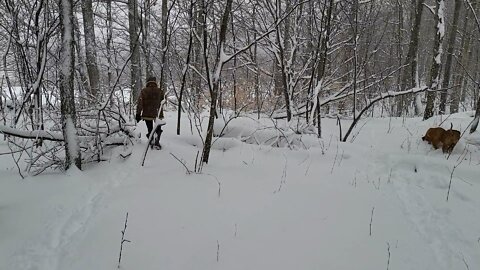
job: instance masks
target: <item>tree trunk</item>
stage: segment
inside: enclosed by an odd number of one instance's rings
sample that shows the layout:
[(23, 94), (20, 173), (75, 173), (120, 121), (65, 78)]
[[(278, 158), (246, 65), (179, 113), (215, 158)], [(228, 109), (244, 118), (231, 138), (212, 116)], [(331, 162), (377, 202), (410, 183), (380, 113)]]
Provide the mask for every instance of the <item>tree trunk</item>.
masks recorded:
[[(234, 67), (232, 71), (233, 89), (233, 100), (234, 114), (237, 115), (237, 80), (236, 71), (237, 63), (237, 59), (236, 55), (235, 55), (233, 61), (233, 67)], [(230, 21), (231, 21), (233, 48), (233, 53), (235, 54), (236, 52), (236, 37), (234, 25), (234, 19), (232, 15)]]
[[(258, 42), (255, 42), (254, 46), (253, 55), (253, 59), (255, 67), (255, 72), (254, 76), (255, 78), (254, 83), (255, 91), (255, 95), (257, 111), (257, 119), (260, 119), (261, 113), (260, 91), (260, 72), (258, 60)], [(254, 40), (258, 39), (257, 38), (256, 23), (256, 18), (258, 3), (255, 3), (253, 8), (252, 17), (252, 23), (254, 31)]]
[[(199, 109), (200, 105), (200, 101), (202, 94), (202, 80), (200, 76), (197, 72), (201, 72), (202, 68), (202, 60), (201, 56), (202, 48), (202, 43), (199, 39), (195, 38), (193, 41), (193, 57), (192, 64), (195, 68), (195, 70), (192, 74), (192, 86), (193, 92), (192, 94), (194, 107)], [(197, 36), (201, 36), (204, 31), (205, 23), (205, 17), (206, 12), (204, 6), (204, 0), (197, 0), (196, 3), (196, 13), (194, 21), (195, 26), (194, 27)]]
[[(275, 70), (275, 90), (277, 94), (280, 90), (283, 94), (284, 98), (287, 117), (288, 123), (291, 119), (292, 115), (291, 111), (290, 96), (288, 84), (288, 80), (286, 68), (286, 63), (285, 59), (287, 46), (289, 44), (287, 40), (290, 38), (285, 35), (289, 35), (289, 31), (287, 30), (284, 31), (284, 36), (282, 37), (280, 29), (280, 24), (278, 24), (276, 30), (276, 38), (278, 49), (276, 58), (278, 63)], [(276, 0), (277, 13), (276, 14), (276, 21), (280, 20), (281, 10), (281, 0)], [(289, 28), (289, 21), (288, 16), (285, 20), (285, 29)]]
[[(454, 80), (453, 85), (454, 87), (451, 94), (451, 98), (450, 113), (457, 113), (459, 109), (460, 98), (462, 89), (462, 84), (464, 80), (465, 73), (463, 69), (467, 61), (466, 56), (468, 50), (470, 46), (471, 39), (468, 33), (469, 25), (468, 15), (466, 15), (464, 21), (462, 29), (461, 48), (460, 52), (458, 56), (459, 61), (462, 67), (458, 69), (456, 74), (454, 76)], [(468, 14), (468, 11), (465, 12)]]
[(471, 126), (470, 133), (471, 133), (475, 132), (478, 127), (478, 126), (480, 119), (480, 95), (479, 95), (476, 106), (476, 111), (474, 120)]
[[(464, 101), (465, 88), (464, 87), (466, 81), (466, 74), (465, 69), (468, 69), (471, 61), (470, 48), (472, 44), (472, 33), (471, 35), (472, 28), (470, 23), (475, 16), (470, 8), (466, 8), (462, 34), (461, 48), (460, 55), (458, 56), (461, 66), (458, 70), (458, 73), (454, 77), (454, 88), (451, 97), (451, 101), (450, 112), (454, 113), (458, 112), (460, 103), (462, 101)], [(471, 2), (473, 10), (477, 9), (478, 0), (472, 1)]]
[(354, 54), (353, 63), (354, 67), (353, 78), (354, 76), (353, 83), (353, 106), (352, 110), (353, 118), (354, 120), (356, 117), (356, 103), (357, 95), (356, 97), (357, 85), (357, 79), (358, 73), (357, 75), (358, 54), (358, 43), (357, 45), (358, 39), (358, 13), (359, 5), (358, 0), (354, 0), (353, 3), (354, 22), (353, 31), (354, 29), (353, 38), (353, 48)]
[(453, 55), (455, 46), (457, 30), (458, 26), (458, 21), (461, 8), (462, 0), (455, 0), (454, 16), (453, 18), (452, 25), (448, 42), (448, 46), (444, 73), (439, 109), (439, 114), (444, 114), (446, 110), (446, 106), (447, 96), (448, 92), (447, 89), (450, 85), (451, 70), (452, 64)]
[(89, 81), (89, 91), (90, 97), (93, 101), (96, 98), (99, 90), (99, 72), (97, 62), (96, 45), (95, 36), (94, 19), (92, 5), (92, 0), (82, 0), (82, 6), (83, 22), (85, 38), (84, 39), (85, 43), (86, 63)]
[(76, 113), (74, 95), (74, 69), (75, 61), (74, 52), (73, 11), (72, 2), (69, 0), (59, 0), (61, 39), (62, 43), (61, 50), (61, 57), (62, 61), (61, 65), (60, 82), (61, 116), (62, 129), (65, 141), (65, 156), (66, 156), (64, 168), (67, 169), (74, 165), (81, 170), (81, 156), (78, 137), (77, 138), (76, 123)]
[(215, 64), (212, 82), (211, 96), (211, 100), (209, 118), (207, 133), (203, 150), (202, 155), (202, 162), (208, 163), (212, 143), (214, 122), (215, 120), (217, 100), (220, 86), (221, 71), (225, 62), (220, 56), (225, 52), (223, 52), (226, 39), (226, 32), (228, 27), (229, 17), (231, 12), (232, 4), (233, 0), (227, 0), (221, 23), (218, 44), (216, 59), (216, 64)]
[(112, 0), (105, 0), (107, 1), (106, 14), (107, 33), (106, 44), (106, 50), (107, 58), (108, 62), (107, 71), (108, 89), (112, 86), (113, 78), (113, 72), (112, 49), (113, 31), (113, 27), (112, 22), (113, 24), (112, 15)]
[(138, 11), (137, 0), (128, 0), (128, 7), (129, 33), (130, 53), (132, 54), (131, 61), (131, 103), (135, 103), (137, 101), (139, 94), (141, 90), (141, 77), (140, 54), (140, 49), (138, 45), (138, 38), (139, 40), (138, 31)]
[(150, 33), (150, 27), (151, 5), (151, 0), (145, 0), (144, 5), (144, 9), (145, 15), (144, 13), (143, 33), (142, 38), (143, 36), (143, 42), (145, 49), (145, 72), (146, 78), (153, 76), (153, 70), (151, 56), (150, 37), (149, 39)]
[(440, 73), (442, 53), (442, 47), (444, 36), (445, 28), (444, 19), (444, 15), (445, 5), (444, 0), (436, 0), (435, 19), (435, 33), (434, 48), (431, 70), (428, 85), (429, 90), (427, 92), (427, 102), (425, 110), (423, 119), (426, 120), (433, 116), (434, 112), (434, 103), (436, 95), (436, 91), (438, 90), (439, 86)]
[(74, 30), (76, 55), (78, 64), (77, 66), (77, 70), (79, 74), (81, 82), (79, 83), (81, 87), (77, 87), (79, 92), (82, 97), (80, 100), (80, 108), (85, 107), (86, 103), (86, 95), (85, 91), (88, 91), (89, 87), (89, 82), (87, 69), (86, 64), (84, 58), (84, 53), (81, 46), (78, 45), (81, 43), (81, 33), (79, 24), (78, 20), (76, 16), (74, 16)]
[[(396, 38), (397, 46), (396, 51), (397, 55), (398, 65), (399, 69), (402, 65), (403, 57), (403, 47), (404, 37), (403, 33), (404, 29), (404, 9), (402, 4), (400, 0), (397, 0), (398, 17), (397, 20), (398, 22), (396, 34)], [(396, 85), (397, 91), (401, 91), (401, 87), (400, 87), (402, 79), (402, 73), (398, 71), (397, 81)], [(414, 8), (411, 8), (411, 24), (412, 26), (414, 20), (415, 14)], [(403, 97), (399, 97), (399, 101), (397, 102), (404, 102), (400, 100)], [(413, 6), (415, 6), (415, 1), (417, 0), (413, 0)], [(393, 115), (393, 111), (392, 109), (392, 113)], [(393, 47), (392, 50), (393, 52)]]
[(3, 83), (4, 79), (2, 75), (2, 79), (0, 85), (0, 109), (2, 112), (2, 118), (5, 120), (3, 121), (7, 120), (5, 118), (5, 114), (3, 100), (4, 95), (3, 94)]
[[(403, 91), (407, 89), (407, 87), (412, 87), (415, 85), (415, 81), (417, 70), (417, 61), (418, 47), (420, 32), (421, 20), (423, 11), (423, 7), (425, 0), (417, 0), (417, 4), (415, 8), (415, 17), (411, 19), (413, 21), (408, 50), (405, 62), (406, 67), (404, 67), (403, 71), (401, 84), (400, 91)], [(396, 116), (401, 116), (407, 107), (406, 104), (407, 97), (403, 95), (397, 100), (397, 111)]]
[(189, 63), (190, 65), (191, 54), (193, 43), (194, 35), (193, 31), (194, 17), (193, 8), (194, 10), (194, 4), (193, 0), (190, 0), (189, 21), (190, 28), (189, 35), (189, 42), (187, 56), (184, 70), (182, 76), (182, 82), (180, 91), (178, 99), (177, 123), (177, 135), (180, 135), (180, 130), (181, 130), (180, 126), (181, 122), (181, 114), (183, 109), (182, 104), (183, 99), (183, 95), (186, 83), (186, 77), (188, 69)]
[[(36, 10), (35, 21), (35, 33), (36, 39), (38, 43), (36, 49), (36, 76), (32, 79), (31, 84), (32, 89), (34, 92), (34, 110), (35, 118), (34, 129), (40, 130), (44, 130), (43, 118), (42, 95), (41, 86), (43, 81), (43, 77), (45, 72), (45, 66), (47, 61), (48, 43), (49, 37), (44, 31), (40, 31), (41, 27), (41, 14), (43, 11), (46, 15), (48, 12), (47, 7), (44, 7), (44, 1), (40, 1), (39, 6)], [(44, 23), (47, 24), (49, 19), (45, 15), (43, 18)], [(41, 145), (43, 140), (38, 140), (36, 145)], [(0, 97), (1, 100), (1, 94)]]
[(331, 30), (331, 20), (335, 3), (335, 0), (330, 0), (326, 15), (325, 22), (325, 34), (322, 38), (320, 50), (319, 63), (317, 70), (317, 82), (316, 103), (316, 107), (315, 109), (317, 117), (317, 135), (320, 139), (322, 137), (321, 126), (321, 117), (319, 91), (319, 85), (323, 84), (325, 74), (327, 59), (328, 52), (329, 46), (328, 48), (330, 38)]
[[(277, 43), (278, 49), (276, 49), (275, 58), (273, 62), (274, 64), (273, 76), (274, 82), (274, 91), (275, 95), (279, 96), (284, 93), (283, 84), (283, 75), (282, 68), (283, 70), (282, 55), (281, 57), (282, 51), (282, 47), (284, 44), (280, 42), (282, 40), (281, 36), (280, 25), (278, 24), (276, 29), (275, 36)], [(275, 15), (275, 20), (279, 20), (281, 15), (281, 0), (275, 0), (276, 11)], [(287, 118), (289, 114), (287, 110)]]
[[(315, 42), (314, 44), (316, 34), (313, 30), (315, 26), (314, 24), (315, 20), (315, 4), (312, 0), (308, 4), (308, 18), (306, 26), (307, 37), (308, 41), (307, 46), (307, 56), (304, 62), (306, 64), (310, 57), (316, 58), (318, 54), (315, 49)], [(309, 69), (311, 76), (307, 87), (305, 107), (305, 121), (310, 124), (309, 114), (311, 109), (309, 105), (313, 104), (312, 99), (312, 92), (313, 78), (315, 74), (316, 61), (311, 61)]]
[(166, 94), (166, 76), (168, 68), (168, 58), (167, 54), (168, 42), (168, 15), (169, 10), (168, 9), (167, 0), (162, 0), (162, 32), (161, 53), (162, 51), (161, 60), (161, 69), (160, 82), (160, 86), (165, 92)]

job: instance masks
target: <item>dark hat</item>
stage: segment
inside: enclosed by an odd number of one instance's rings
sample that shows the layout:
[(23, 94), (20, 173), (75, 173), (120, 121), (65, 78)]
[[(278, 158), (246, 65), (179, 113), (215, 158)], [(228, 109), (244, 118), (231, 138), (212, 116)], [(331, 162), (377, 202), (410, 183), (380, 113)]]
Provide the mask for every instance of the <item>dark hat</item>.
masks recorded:
[(156, 82), (156, 77), (154, 76), (150, 76), (149, 78), (148, 76), (147, 82)]

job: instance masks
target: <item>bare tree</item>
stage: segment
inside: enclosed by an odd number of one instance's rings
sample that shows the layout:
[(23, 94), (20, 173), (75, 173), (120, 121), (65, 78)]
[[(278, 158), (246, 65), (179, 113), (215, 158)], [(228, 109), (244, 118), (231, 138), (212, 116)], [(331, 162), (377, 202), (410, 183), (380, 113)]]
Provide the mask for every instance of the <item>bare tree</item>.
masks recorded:
[(462, 5), (462, 0), (455, 0), (454, 16), (453, 17), (452, 24), (448, 41), (448, 46), (446, 58), (445, 63), (442, 87), (440, 99), (439, 110), (439, 114), (444, 114), (446, 110), (447, 96), (448, 92), (447, 90), (450, 85), (451, 73), (452, 63), (457, 33), (458, 23), (460, 12)]
[(166, 90), (166, 72), (168, 69), (168, 59), (167, 55), (168, 43), (168, 20), (169, 16), (168, 1), (166, 0), (162, 0), (162, 26), (161, 24), (162, 29), (161, 50), (161, 68), (160, 83), (160, 87), (164, 89), (165, 92)]
[[(472, 133), (476, 131), (478, 127), (480, 120), (480, 94), (479, 92), (476, 105), (475, 112), (475, 116), (470, 129), (470, 133)], [(470, 10), (472, 13), (476, 23), (478, 32), (480, 33), (480, 20), (476, 12), (475, 7), (470, 1), (471, 0), (466, 0), (467, 6)], [(476, 81), (478, 82), (475, 82), (478, 88), (479, 87), (480, 89), (480, 82)]]
[(89, 89), (90, 98), (94, 100), (97, 96), (99, 89), (99, 81), (100, 77), (97, 62), (97, 50), (95, 34), (95, 26), (93, 12), (92, 4), (92, 0), (82, 0), (82, 6), (83, 22), (85, 37), (84, 36), (86, 59), (85, 57), (88, 75), (89, 83)]
[(132, 54), (131, 61), (131, 101), (136, 102), (141, 89), (141, 77), (140, 54), (140, 48), (138, 45), (139, 36), (138, 35), (139, 31), (138, 18), (139, 20), (138, 9), (138, 4), (137, 0), (128, 0), (128, 11), (129, 31), (130, 53)]
[(430, 72), (430, 77), (428, 82), (427, 101), (423, 118), (424, 120), (428, 119), (433, 116), (434, 112), (434, 103), (436, 95), (436, 91), (439, 89), (440, 79), (440, 72), (442, 53), (442, 47), (444, 36), (445, 31), (444, 16), (445, 4), (444, 0), (436, 0), (435, 17), (435, 31), (434, 50), (431, 69)]
[[(290, 91), (288, 82), (289, 80), (289, 75), (287, 69), (291, 68), (287, 63), (286, 55), (287, 55), (290, 48), (289, 42), (290, 36), (290, 21), (289, 16), (285, 19), (283, 35), (281, 29), (279, 21), (281, 20), (282, 15), (282, 11), (281, 0), (275, 0), (275, 19), (277, 23), (276, 34), (276, 48), (274, 49), (276, 62), (274, 70), (274, 76), (275, 90), (277, 94), (283, 93), (285, 105), (287, 116), (287, 121), (290, 121), (292, 116), (291, 99)], [(290, 12), (290, 1), (286, 1), (287, 3), (285, 10), (285, 14), (286, 13)]]
[(68, 0), (59, 0), (60, 19), (61, 37), (62, 43), (61, 50), (62, 60), (60, 78), (61, 117), (63, 134), (65, 141), (65, 154), (66, 158), (64, 167), (67, 169), (73, 165), (80, 169), (82, 164), (79, 143), (76, 128), (76, 121), (77, 117), (76, 112), (74, 94), (74, 67), (75, 63), (74, 52), (73, 13), (73, 9), (72, 2)]
[(149, 0), (145, 0), (143, 9), (144, 13), (143, 30), (142, 39), (143, 37), (143, 42), (145, 53), (145, 73), (147, 78), (151, 76), (153, 76), (153, 70), (151, 50), (150, 32), (151, 30), (151, 12), (153, 3)]
[(112, 46), (113, 40), (113, 28), (112, 7), (112, 0), (106, 0), (106, 29), (107, 33), (106, 42), (106, 48), (107, 64), (108, 62), (107, 69), (107, 74), (108, 88), (110, 88), (113, 82), (113, 71), (114, 67), (113, 66), (113, 44)]
[[(212, 142), (213, 134), (213, 130), (215, 118), (217, 103), (218, 96), (220, 89), (220, 82), (221, 74), (223, 66), (226, 62), (224, 49), (230, 13), (231, 13), (232, 4), (233, 0), (227, 0), (225, 6), (224, 12), (221, 21), (217, 52), (216, 53), (216, 63), (213, 69), (212, 79), (209, 78), (210, 92), (210, 96), (211, 100), (208, 126), (207, 131), (204, 147), (202, 154), (202, 162), (208, 163)], [(206, 33), (206, 29), (204, 29), (204, 46), (206, 46), (205, 41)], [(207, 76), (210, 77), (209, 71), (207, 67)]]
[[(329, 0), (328, 5), (325, 2), (324, 14), (322, 14), (322, 25), (324, 25), (324, 28), (319, 36), (318, 47), (316, 51), (316, 58), (319, 58), (317, 68), (316, 85), (313, 98), (314, 98), (314, 111), (317, 116), (317, 131), (318, 137), (321, 137), (321, 126), (320, 103), (320, 92), (324, 84), (325, 75), (329, 45), (330, 38), (331, 32), (331, 22), (335, 3), (333, 0)], [(314, 119), (313, 114), (311, 119)]]
[(193, 14), (194, 4), (193, 0), (191, 0), (190, 4), (189, 15), (190, 19), (189, 26), (190, 24), (188, 45), (187, 56), (185, 66), (182, 76), (181, 87), (178, 99), (177, 123), (177, 135), (180, 135), (180, 131), (181, 115), (183, 108), (182, 104), (184, 91), (186, 85), (187, 73), (190, 62), (192, 51), (194, 35), (193, 31), (194, 27), (194, 19)]
[[(415, 81), (417, 74), (417, 57), (419, 44), (420, 28), (421, 24), (424, 5), (425, 0), (417, 0), (413, 0), (414, 3), (416, 1), (416, 6), (411, 7), (415, 11), (411, 13), (415, 15), (415, 16), (411, 18), (412, 23), (412, 27), (410, 37), (409, 45), (407, 55), (405, 61), (405, 65), (409, 65), (403, 69), (401, 82), (400, 91), (404, 91), (407, 87), (411, 87), (415, 86)], [(401, 96), (397, 102), (397, 111), (396, 116), (401, 116), (407, 106), (406, 101), (407, 96)]]
[(471, 52), (473, 51), (472, 46), (473, 41), (472, 36), (472, 20), (475, 16), (475, 12), (478, 8), (478, 0), (474, 0), (469, 2), (471, 4), (466, 3), (465, 8), (465, 14), (461, 33), (462, 33), (461, 43), (460, 48), (461, 48), (458, 57), (458, 66), (460, 66), (457, 71), (454, 77), (453, 88), (451, 96), (450, 109), (450, 113), (454, 113), (458, 112), (459, 106), (461, 101), (464, 102), (464, 97), (466, 90), (466, 82), (468, 78), (466, 68), (467, 70), (469, 66), (473, 59)]
[(192, 104), (197, 108), (199, 107), (202, 94), (202, 79), (199, 73), (202, 71), (202, 43), (203, 41), (201, 37), (204, 33), (204, 29), (206, 26), (206, 7), (205, 0), (196, 0), (195, 10), (194, 29), (193, 50), (192, 64), (194, 68), (194, 72), (192, 72), (192, 93), (193, 100)]

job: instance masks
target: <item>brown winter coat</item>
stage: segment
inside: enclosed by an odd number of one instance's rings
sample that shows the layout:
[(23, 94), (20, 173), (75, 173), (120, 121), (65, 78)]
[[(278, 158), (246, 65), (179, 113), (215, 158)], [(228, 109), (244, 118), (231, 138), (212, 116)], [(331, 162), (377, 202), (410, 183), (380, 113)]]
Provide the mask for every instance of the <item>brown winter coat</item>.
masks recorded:
[[(155, 81), (148, 81), (145, 88), (143, 88), (140, 94), (137, 105), (137, 110), (136, 114), (141, 115), (142, 119), (147, 120), (154, 120), (158, 115), (158, 111), (160, 107), (161, 102), (164, 97), (164, 91), (159, 87)], [(160, 114), (160, 118), (163, 118), (163, 108)]]

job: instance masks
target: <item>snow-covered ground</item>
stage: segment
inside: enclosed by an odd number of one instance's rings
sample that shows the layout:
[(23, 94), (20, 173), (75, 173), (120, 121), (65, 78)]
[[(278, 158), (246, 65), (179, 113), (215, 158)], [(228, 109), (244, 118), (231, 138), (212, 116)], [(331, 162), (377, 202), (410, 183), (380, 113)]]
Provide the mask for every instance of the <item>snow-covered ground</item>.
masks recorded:
[[(129, 215), (125, 238), (132, 242), (124, 242), (121, 269), (239, 269), (420, 269), (425, 270), (480, 269), (480, 148), (468, 142), (480, 141), (478, 132), (462, 139), (449, 158), (421, 140), (426, 129), (442, 122), (439, 117), (430, 120), (391, 118), (370, 118), (362, 121), (347, 143), (339, 143), (337, 120), (323, 119), (323, 140), (311, 135), (297, 136), (293, 130), (283, 130), (281, 134), (291, 139), (276, 146), (277, 137), (270, 128), (274, 123), (270, 120), (256, 121), (247, 117), (231, 121), (223, 136), (214, 144), (209, 164), (204, 167), (201, 174), (186, 174), (185, 167), (170, 154), (182, 160), (193, 171), (197, 151), (201, 151), (201, 141), (197, 134), (192, 135), (185, 119), (181, 137), (175, 135), (175, 113), (169, 113), (162, 140), (163, 150), (149, 152), (144, 168), (140, 166), (142, 153), (146, 143), (145, 136), (135, 145), (132, 156), (124, 160), (113, 153), (111, 161), (90, 165), (83, 171), (70, 170), (66, 173), (47, 173), (21, 180), (10, 155), (0, 155), (0, 269), (73, 270), (94, 270), (117, 269), (121, 237), (127, 211)], [(472, 119), (468, 113), (451, 115), (442, 126), (464, 130)], [(0, 140), (0, 153), (9, 152), (5, 142)], [(450, 197), (446, 199), (453, 168)], [(145, 128), (142, 121), (138, 128), (145, 135)], [(343, 132), (347, 129), (348, 121), (343, 121)]]

